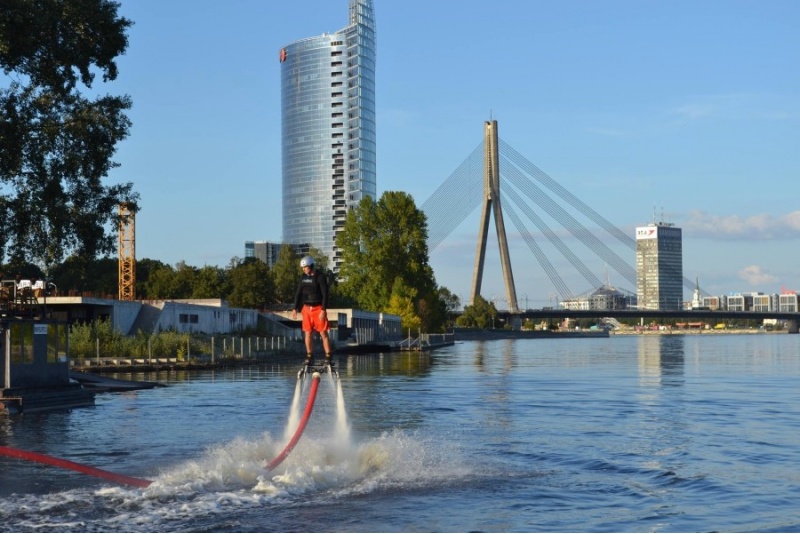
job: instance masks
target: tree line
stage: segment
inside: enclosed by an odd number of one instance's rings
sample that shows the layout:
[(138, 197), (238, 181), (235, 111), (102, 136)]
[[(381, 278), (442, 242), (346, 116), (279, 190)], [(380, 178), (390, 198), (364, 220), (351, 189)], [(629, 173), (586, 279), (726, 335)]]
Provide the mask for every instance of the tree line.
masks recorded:
[[(317, 249), (310, 249), (318, 268), (327, 274), (330, 288), (330, 307), (351, 307), (401, 316), (404, 329), (427, 332), (442, 332), (450, 323), (451, 312), (461, 307), (459, 299), (446, 288), (438, 286), (428, 260), (426, 217), (407, 193), (386, 191), (377, 201), (367, 197), (354, 209), (349, 212), (343, 229), (336, 241), (342, 252), (342, 265), (338, 276), (328, 269), (328, 258)], [(282, 244), (275, 264), (271, 268), (256, 258), (232, 258), (226, 267), (210, 266), (196, 267), (182, 261), (173, 266), (154, 259), (136, 260), (135, 292), (137, 299), (146, 300), (219, 298), (226, 300), (231, 306), (263, 310), (286, 309), (293, 304), (300, 275), (299, 256), (292, 245)], [(7, 277), (38, 278), (54, 283), (59, 295), (87, 295), (115, 298), (118, 293), (118, 259), (113, 257), (91, 258), (74, 255), (47, 270), (32, 262), (15, 262), (0, 267)]]

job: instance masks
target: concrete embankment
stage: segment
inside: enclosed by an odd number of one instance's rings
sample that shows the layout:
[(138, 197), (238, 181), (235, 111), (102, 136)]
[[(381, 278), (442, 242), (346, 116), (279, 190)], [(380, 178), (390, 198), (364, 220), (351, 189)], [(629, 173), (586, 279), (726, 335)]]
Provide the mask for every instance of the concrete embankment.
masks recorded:
[(499, 329), (455, 328), (454, 331), (456, 341), (492, 340), (495, 339), (554, 339), (581, 338), (601, 338), (609, 336), (608, 332), (601, 330), (545, 330), (523, 331)]

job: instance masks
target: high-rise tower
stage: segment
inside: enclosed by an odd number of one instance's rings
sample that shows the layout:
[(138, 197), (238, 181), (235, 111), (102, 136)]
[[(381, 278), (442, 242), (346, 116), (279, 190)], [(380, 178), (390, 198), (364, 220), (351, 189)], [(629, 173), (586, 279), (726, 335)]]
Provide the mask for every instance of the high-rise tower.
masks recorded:
[(340, 252), (335, 248), (335, 237), (343, 228), (348, 209), (356, 206), (364, 196), (376, 197), (376, 146), (375, 91), (376, 41), (373, 0), (349, 0), (349, 25), (339, 31), (296, 41), (282, 48), (279, 53), (281, 65), (283, 241), (295, 244), (307, 243), (321, 250), (330, 260), (329, 265), (337, 270), (341, 262)]
[(682, 238), (682, 230), (669, 223), (659, 222), (636, 228), (637, 297), (639, 307), (643, 309), (680, 310), (683, 304)]

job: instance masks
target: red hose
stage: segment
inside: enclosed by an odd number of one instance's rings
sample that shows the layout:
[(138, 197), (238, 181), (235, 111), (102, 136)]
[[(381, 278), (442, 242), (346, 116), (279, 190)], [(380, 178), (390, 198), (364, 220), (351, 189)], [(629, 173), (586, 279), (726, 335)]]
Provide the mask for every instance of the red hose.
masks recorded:
[[(0, 456), (6, 456), (50, 465), (79, 472), (121, 484), (145, 488), (152, 484), (152, 481), (136, 478), (114, 473), (82, 464), (40, 453), (32, 452), (4, 446), (0, 446)], [(281, 453), (267, 465), (266, 469), (271, 470), (278, 466), (289, 454), (300, 439), (312, 412), (320, 380), (320, 374), (316, 371), (312, 376), (312, 382), (308, 399), (303, 416), (294, 436)]]
[(299, 440), (303, 432), (312, 412), (321, 376), (318, 372), (314, 372), (312, 376), (312, 382), (307, 403), (304, 412), (303, 416), (293, 437), (281, 453), (265, 467), (269, 472), (279, 465), (288, 456)]
[(44, 454), (26, 451), (9, 447), (0, 446), (0, 455), (38, 462), (76, 471), (93, 476), (101, 478), (120, 484), (135, 486), (144, 488), (149, 486), (152, 482), (147, 480), (130, 477), (106, 471), (67, 460), (58, 458)]

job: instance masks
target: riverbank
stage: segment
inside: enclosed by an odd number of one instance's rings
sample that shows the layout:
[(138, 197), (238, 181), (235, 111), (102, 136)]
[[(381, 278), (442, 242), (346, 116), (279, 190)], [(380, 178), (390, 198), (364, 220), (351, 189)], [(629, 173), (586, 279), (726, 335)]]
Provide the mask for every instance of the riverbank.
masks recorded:
[(198, 370), (207, 370), (242, 367), (267, 363), (288, 364), (301, 362), (305, 355), (304, 351), (281, 350), (280, 352), (271, 352), (252, 357), (234, 357), (220, 358), (213, 360), (206, 356), (188, 359), (168, 358), (137, 359), (100, 358), (89, 360), (72, 360), (70, 367), (71, 372), (99, 374), (112, 373), (152, 372)]
[(733, 335), (731, 334), (740, 335), (744, 334), (753, 335), (787, 334), (786, 330), (782, 330), (772, 331), (754, 328), (750, 329), (738, 329), (732, 328), (730, 329), (671, 329), (659, 330), (615, 329), (610, 331), (611, 335)]
[(558, 339), (577, 338), (599, 338), (608, 337), (609, 333), (604, 330), (516, 330), (494, 329), (460, 328), (453, 329), (455, 341), (468, 341), (502, 339), (550, 339), (554, 338)]

